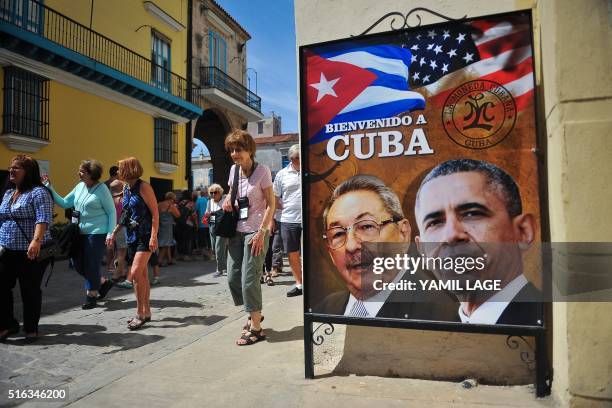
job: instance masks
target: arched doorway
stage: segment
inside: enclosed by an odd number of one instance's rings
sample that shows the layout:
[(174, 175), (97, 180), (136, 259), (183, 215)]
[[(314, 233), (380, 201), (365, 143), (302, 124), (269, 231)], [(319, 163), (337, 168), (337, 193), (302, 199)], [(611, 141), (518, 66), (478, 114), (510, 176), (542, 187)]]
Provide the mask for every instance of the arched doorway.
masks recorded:
[(206, 109), (198, 120), (195, 128), (194, 137), (202, 141), (208, 149), (210, 154), (213, 171), (213, 182), (221, 185), (227, 193), (228, 187), (227, 182), (232, 162), (224, 147), (224, 140), (230, 128), (229, 124), (224, 115), (212, 109)]

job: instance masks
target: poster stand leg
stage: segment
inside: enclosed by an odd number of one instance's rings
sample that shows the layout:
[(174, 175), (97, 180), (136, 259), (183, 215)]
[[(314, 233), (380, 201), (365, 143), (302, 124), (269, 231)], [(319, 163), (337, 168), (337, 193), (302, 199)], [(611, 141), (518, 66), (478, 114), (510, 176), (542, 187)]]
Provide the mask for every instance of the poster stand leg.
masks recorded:
[(548, 370), (548, 357), (546, 341), (546, 332), (542, 331), (541, 333), (536, 334), (535, 338), (536, 342), (536, 395), (538, 398), (542, 398), (550, 394), (550, 381), (551, 381)]
[(312, 320), (305, 315), (304, 318), (304, 348), (305, 352), (304, 356), (305, 360), (305, 378), (310, 379), (314, 379), (314, 365), (313, 344), (312, 339), (313, 335), (312, 328)]

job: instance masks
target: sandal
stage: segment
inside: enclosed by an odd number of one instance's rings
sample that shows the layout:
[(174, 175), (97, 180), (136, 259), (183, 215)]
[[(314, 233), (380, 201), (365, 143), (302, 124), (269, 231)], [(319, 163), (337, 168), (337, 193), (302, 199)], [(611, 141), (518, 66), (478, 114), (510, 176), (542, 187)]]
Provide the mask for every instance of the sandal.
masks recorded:
[(268, 286), (274, 286), (275, 284), (271, 275), (272, 274), (267, 274), (265, 278), (265, 282), (267, 285)]
[(141, 320), (145, 322), (150, 322), (151, 320), (151, 316), (147, 317), (141, 318), (138, 316), (137, 316), (133, 318), (128, 320), (127, 321), (128, 324), (135, 320)]
[(145, 325), (146, 321), (146, 318), (140, 319), (142, 318), (137, 317), (133, 319), (128, 323), (128, 329), (131, 330), (137, 330), (141, 328)]
[[(243, 327), (242, 333), (243, 335), (250, 331), (251, 327), (251, 317), (249, 316), (247, 320), (247, 322)], [(261, 322), (265, 321), (264, 320), (264, 316), (262, 314), (260, 321)]]
[(257, 331), (252, 329), (247, 332), (240, 337), (235, 343), (239, 346), (245, 346), (254, 344), (258, 342), (266, 339), (266, 337), (263, 333), (263, 327)]

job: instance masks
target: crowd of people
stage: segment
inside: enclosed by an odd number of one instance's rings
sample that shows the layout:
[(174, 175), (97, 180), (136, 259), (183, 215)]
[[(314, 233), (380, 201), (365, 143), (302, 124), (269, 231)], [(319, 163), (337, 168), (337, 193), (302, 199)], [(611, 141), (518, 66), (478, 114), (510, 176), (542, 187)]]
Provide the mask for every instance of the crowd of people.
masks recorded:
[[(219, 183), (196, 191), (167, 192), (159, 202), (151, 185), (142, 179), (143, 168), (137, 158), (131, 157), (121, 160), (109, 169), (110, 178), (101, 183), (103, 168), (100, 162), (92, 159), (81, 161), (78, 170), (78, 183), (65, 196), (58, 192), (47, 175), (42, 175), (37, 161), (26, 155), (15, 156), (10, 163), (8, 185), (0, 206), (0, 342), (19, 332), (19, 324), (14, 315), (13, 288), (19, 283), (23, 305), (23, 327), (26, 343), (37, 341), (42, 304), (41, 280), (54, 255), (48, 255), (54, 241), (50, 233), (54, 203), (63, 209), (71, 227), (78, 228), (68, 252), (70, 264), (84, 280), (85, 294), (82, 309), (94, 309), (114, 286), (134, 290), (137, 302), (136, 316), (128, 322), (128, 330), (140, 329), (151, 320), (150, 287), (161, 282), (160, 269), (174, 264), (176, 260), (188, 261), (202, 259), (216, 262), (216, 269), (212, 276), (218, 279), (226, 274), (230, 293), (235, 305), (244, 307), (248, 318), (236, 343), (240, 346), (253, 344), (265, 339), (262, 327), (262, 284), (274, 285), (274, 279), (281, 271), (285, 250), (296, 283), (286, 296), (302, 295), (300, 251), (301, 245), (301, 199), (299, 146), (294, 144), (289, 151), (290, 164), (279, 172), (273, 181), (269, 167), (255, 160), (256, 144), (252, 136), (244, 131), (233, 131), (226, 137), (225, 146), (234, 164), (231, 168), (227, 193)], [(214, 227), (223, 213), (235, 216), (235, 232), (231, 237)], [(149, 266), (154, 278), (149, 282)], [(108, 274), (100, 272), (105, 264)]]

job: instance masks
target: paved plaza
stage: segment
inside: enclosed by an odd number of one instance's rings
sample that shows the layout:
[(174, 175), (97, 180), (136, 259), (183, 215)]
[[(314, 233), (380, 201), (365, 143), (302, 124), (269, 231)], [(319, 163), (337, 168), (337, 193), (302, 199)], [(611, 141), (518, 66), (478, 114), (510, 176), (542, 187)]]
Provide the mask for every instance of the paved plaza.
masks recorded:
[(550, 406), (550, 400), (535, 400), (532, 387), (500, 387), (480, 386), (466, 390), (458, 383), (335, 374), (333, 370), (341, 355), (344, 339), (344, 327), (339, 325), (322, 346), (315, 348), (316, 380), (304, 380), (302, 298), (286, 298), (285, 293), (293, 282), (288, 273), (278, 279), (276, 286), (263, 288), (266, 341), (249, 347), (238, 347), (234, 345), (244, 321), (244, 313), (232, 304), (225, 277), (213, 278), (214, 264), (207, 261), (192, 261), (161, 269), (162, 284), (151, 289), (153, 321), (139, 331), (129, 332), (125, 321), (134, 315), (135, 301), (131, 291), (114, 288), (98, 308), (86, 312), (79, 307), (83, 299), (82, 279), (63, 262), (58, 263), (44, 295), (43, 315), (40, 328), (43, 338), (34, 345), (23, 345), (18, 337), (0, 346), (0, 406), (14, 406), (20, 403), (7, 399), (8, 389), (43, 388), (67, 388), (69, 397), (64, 401), (48, 402), (21, 401), (22, 406), (48, 407), (63, 406), (88, 407), (244, 407), (256, 405), (263, 407), (306, 407), (332, 403), (349, 404), (353, 407), (387, 406), (392, 407), (420, 406), (443, 407), (460, 406), (533, 407)]

